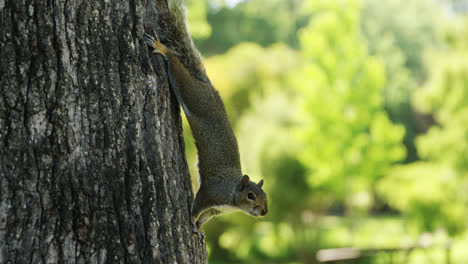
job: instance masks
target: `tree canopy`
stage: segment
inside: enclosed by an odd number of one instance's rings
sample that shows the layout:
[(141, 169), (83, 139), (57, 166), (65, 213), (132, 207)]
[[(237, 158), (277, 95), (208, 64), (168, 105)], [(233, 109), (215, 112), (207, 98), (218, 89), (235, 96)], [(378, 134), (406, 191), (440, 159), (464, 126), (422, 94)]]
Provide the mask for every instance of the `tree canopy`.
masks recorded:
[[(211, 34), (197, 37), (196, 43), (204, 55), (208, 74), (224, 100), (239, 141), (243, 170), (257, 180), (264, 178), (271, 209), (269, 215), (261, 221), (238, 214), (213, 220), (206, 228), (211, 262), (217, 263), (273, 261), (308, 263), (315, 260), (315, 251), (322, 248), (347, 246), (364, 247), (395, 247), (417, 243), (421, 234), (429, 233), (433, 241), (442, 243), (454, 238), (455, 264), (468, 257), (462, 245), (467, 242), (468, 130), (468, 19), (460, 1), (393, 0), (279, 1), (260, 0), (244, 1), (207, 0), (196, 6), (204, 9), (205, 20), (211, 29)], [(442, 249), (433, 249), (432, 253), (414, 252), (408, 263), (442, 262)], [(195, 148), (188, 146), (189, 163), (195, 164)], [(377, 257), (370, 263), (382, 263), (386, 259)]]

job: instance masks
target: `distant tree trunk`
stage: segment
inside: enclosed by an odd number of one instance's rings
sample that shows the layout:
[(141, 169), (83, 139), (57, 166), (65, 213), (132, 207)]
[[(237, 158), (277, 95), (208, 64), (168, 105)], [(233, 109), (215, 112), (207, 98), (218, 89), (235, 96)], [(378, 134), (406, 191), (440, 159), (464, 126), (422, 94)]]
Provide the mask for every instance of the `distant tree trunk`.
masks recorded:
[(0, 263), (206, 263), (207, 255), (202, 236), (191, 234), (189, 211), (193, 198), (192, 188), (185, 158), (179, 107), (168, 86), (167, 74), (160, 58), (150, 57), (141, 37), (163, 19), (168, 7), (165, 0), (114, 0), (0, 0)]

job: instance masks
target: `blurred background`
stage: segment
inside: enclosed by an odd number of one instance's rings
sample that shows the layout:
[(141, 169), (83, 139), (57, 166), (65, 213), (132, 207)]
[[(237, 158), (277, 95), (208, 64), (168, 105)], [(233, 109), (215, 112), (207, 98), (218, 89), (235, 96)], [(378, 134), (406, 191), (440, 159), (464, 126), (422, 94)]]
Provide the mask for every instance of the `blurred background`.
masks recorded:
[[(197, 45), (204, 57), (207, 73), (224, 100), (240, 146), (243, 171), (256, 181), (264, 178), (270, 213), (262, 219), (255, 219), (240, 213), (222, 216), (212, 220), (204, 227), (210, 263), (315, 263), (336, 259), (352, 259), (342, 263), (468, 263), (468, 1), (440, 0), (192, 0), (188, 2), (190, 29)], [(188, 125), (184, 122), (186, 149), (195, 191), (198, 187), (195, 149)], [(350, 248), (324, 251), (332, 248)]]

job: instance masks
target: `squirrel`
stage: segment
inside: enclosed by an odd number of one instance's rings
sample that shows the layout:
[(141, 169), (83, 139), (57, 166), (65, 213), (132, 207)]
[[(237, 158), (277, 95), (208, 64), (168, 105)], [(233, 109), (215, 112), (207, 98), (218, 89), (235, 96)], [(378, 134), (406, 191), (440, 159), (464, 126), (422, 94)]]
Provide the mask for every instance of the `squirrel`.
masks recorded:
[[(153, 36), (145, 34), (144, 39), (152, 49), (152, 54), (158, 54), (163, 57), (167, 69), (170, 87), (173, 91), (187, 118), (194, 137), (199, 159), (198, 165), (200, 185), (191, 209), (191, 220), (193, 233), (200, 233), (203, 225), (214, 216), (224, 213), (239, 210), (249, 215), (256, 216), (263, 216), (267, 214), (267, 197), (262, 188), (263, 179), (257, 183), (250, 181), (249, 176), (242, 174), (239, 151), (237, 141), (223, 102), (217, 90), (213, 87), (206, 74), (198, 51), (194, 46), (186, 25), (185, 7), (182, 0), (169, 0), (169, 10), (168, 19), (164, 21), (167, 30), (174, 39), (166, 39), (171, 48), (161, 42), (157, 33)], [(186, 60), (187, 67), (182, 63), (181, 58)]]

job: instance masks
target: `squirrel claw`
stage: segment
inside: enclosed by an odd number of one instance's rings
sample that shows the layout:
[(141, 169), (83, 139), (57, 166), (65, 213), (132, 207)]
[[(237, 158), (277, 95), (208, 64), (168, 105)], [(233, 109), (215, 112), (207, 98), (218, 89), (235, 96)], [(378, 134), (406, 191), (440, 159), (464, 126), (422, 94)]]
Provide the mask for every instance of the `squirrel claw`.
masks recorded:
[(191, 219), (191, 222), (190, 220), (192, 227), (192, 233), (196, 234), (197, 232), (198, 234), (198, 229), (196, 224), (194, 220), (195, 219)]
[(147, 43), (148, 45), (153, 46), (154, 46), (155, 41), (156, 42), (160, 42), (159, 36), (158, 35), (154, 29), (153, 32), (154, 36), (147, 33), (144, 33), (144, 39)]
[(146, 33), (144, 35), (144, 39), (146, 43), (150, 46), (153, 46), (155, 41), (154, 37)]
[(167, 48), (161, 43), (158, 36), (155, 31), (155, 37), (149, 34), (145, 33), (143, 37), (148, 46), (152, 47), (153, 49), (152, 54), (160, 54), (164, 57), (166, 57), (166, 53), (168, 52)]
[(200, 235), (204, 236), (204, 233), (202, 229), (202, 226), (198, 226), (198, 224), (196, 224), (192, 221), (191, 220), (192, 226), (192, 233), (195, 234), (202, 234)]

